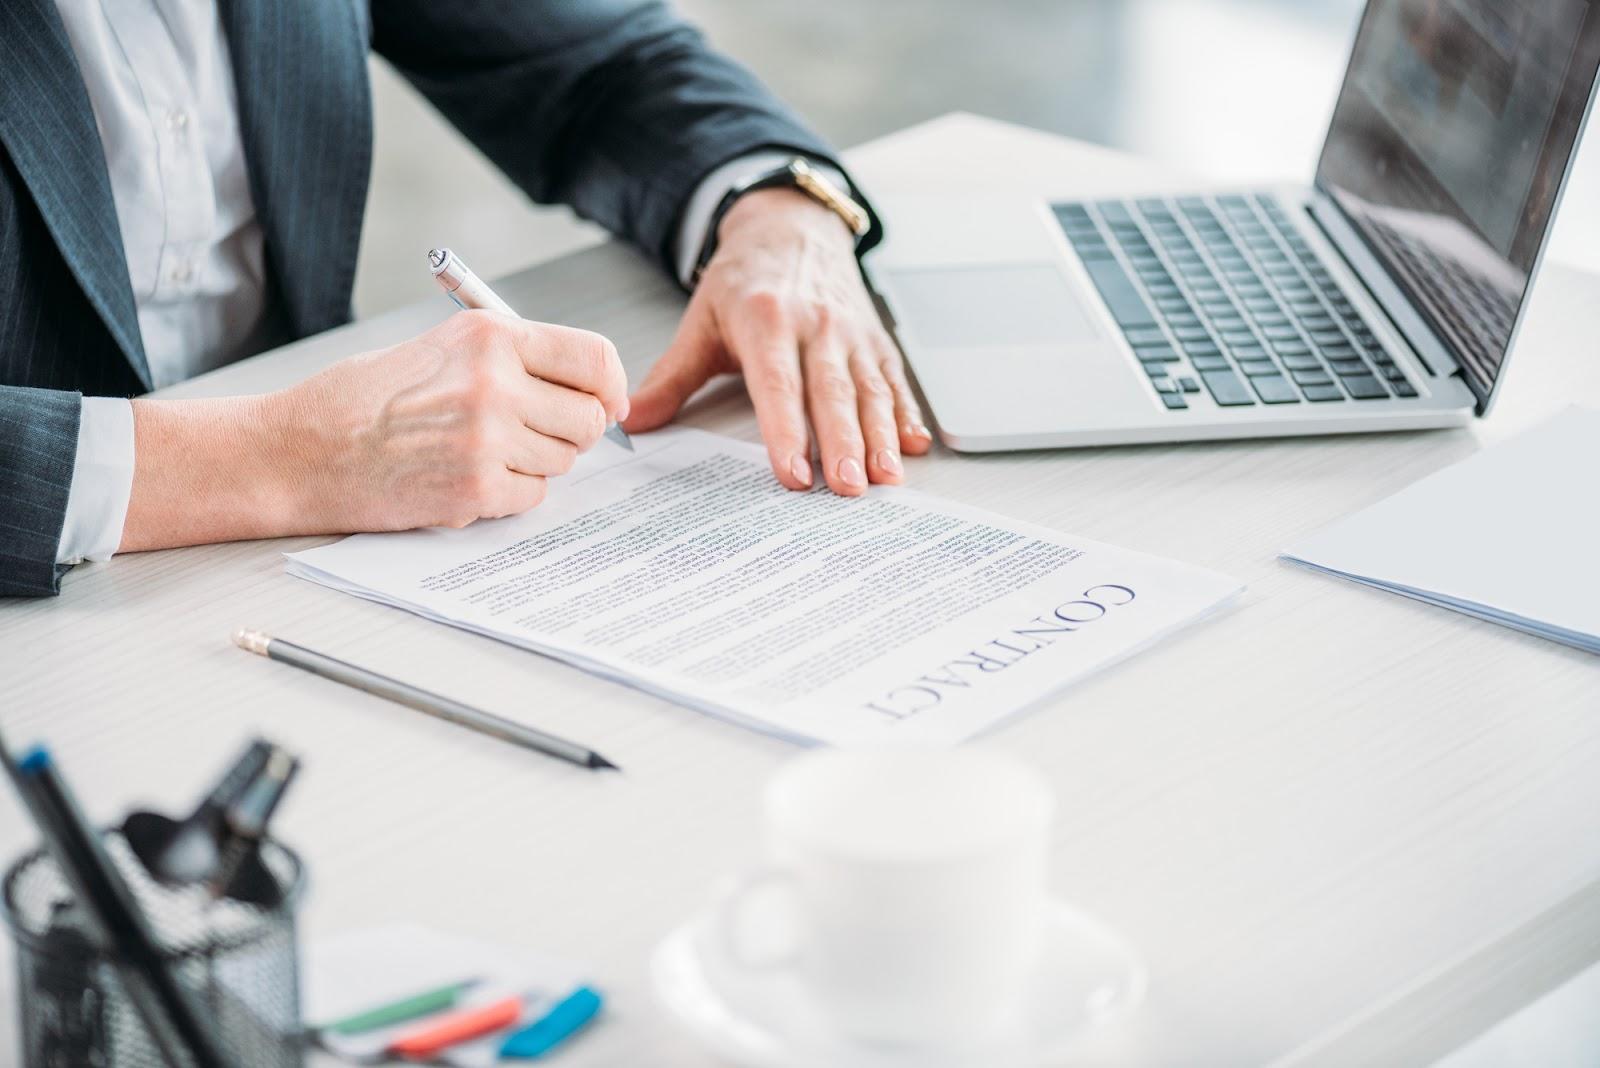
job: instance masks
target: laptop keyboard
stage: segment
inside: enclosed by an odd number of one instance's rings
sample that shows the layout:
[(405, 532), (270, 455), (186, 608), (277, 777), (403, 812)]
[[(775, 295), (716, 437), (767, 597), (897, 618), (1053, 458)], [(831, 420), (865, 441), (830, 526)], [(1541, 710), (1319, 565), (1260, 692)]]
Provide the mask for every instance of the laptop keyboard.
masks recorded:
[(1456, 260), (1438, 254), (1426, 244), (1382, 222), (1374, 221), (1370, 228), (1380, 244), (1444, 325), (1462, 357), (1477, 367), (1481, 376), (1493, 380), (1509, 343), (1518, 310), (1517, 294), (1498, 290), (1488, 278)]
[(1155, 393), (1168, 410), (1184, 410), (1202, 389), (1221, 407), (1383, 400), (1418, 396), (1416, 391), (1275, 201), (1263, 195), (1059, 203), (1052, 210), (1143, 367)]

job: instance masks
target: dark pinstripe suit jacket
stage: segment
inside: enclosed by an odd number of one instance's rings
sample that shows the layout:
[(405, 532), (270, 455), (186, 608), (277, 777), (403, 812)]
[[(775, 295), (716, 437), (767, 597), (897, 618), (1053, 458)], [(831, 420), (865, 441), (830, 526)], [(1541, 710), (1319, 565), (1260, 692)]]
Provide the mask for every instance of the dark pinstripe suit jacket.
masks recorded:
[[(719, 164), (759, 147), (778, 146), (828, 157), (822, 145), (739, 67), (714, 53), (659, 0), (249, 0), (219, 0), (230, 45), (252, 191), (266, 237), (270, 298), (287, 341), (346, 322), (370, 162), (369, 48), (386, 57), (528, 194), (540, 202), (565, 201), (670, 267), (670, 245), (677, 218), (697, 182)], [(81, 394), (133, 396), (150, 386), (110, 185), (93, 113), (53, 0), (0, 0), (0, 596), (55, 593), (61, 572), (55, 561), (75, 456)], [(296, 265), (318, 262), (316, 285)]]

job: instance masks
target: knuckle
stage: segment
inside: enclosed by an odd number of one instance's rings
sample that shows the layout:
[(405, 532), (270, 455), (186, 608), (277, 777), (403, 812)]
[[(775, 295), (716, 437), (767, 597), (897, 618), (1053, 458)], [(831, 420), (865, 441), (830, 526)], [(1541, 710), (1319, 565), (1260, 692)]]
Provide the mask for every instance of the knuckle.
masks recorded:
[(607, 414), (601, 402), (593, 397), (585, 398), (584, 404), (586, 424), (584, 428), (589, 435), (588, 444), (592, 444), (602, 436), (607, 426)]
[(525, 501), (526, 507), (530, 509), (536, 507), (546, 499), (548, 491), (548, 484), (546, 479), (540, 477), (534, 479), (532, 485), (528, 489)]
[(584, 384), (597, 385), (606, 380), (617, 357), (615, 346), (605, 336), (589, 331), (575, 331), (572, 341), (572, 354), (576, 373)]
[(576, 400), (574, 417), (576, 444), (579, 448), (586, 449), (595, 444), (603, 434), (607, 423), (606, 411), (600, 401), (591, 396), (583, 395)]
[(501, 328), (500, 320), (493, 314), (487, 311), (476, 309), (458, 311), (453, 319), (462, 336), (463, 340), (476, 349), (486, 347), (494, 342)]
[(786, 365), (769, 368), (764, 377), (760, 391), (775, 398), (799, 397), (803, 389), (802, 377), (798, 371)]
[(841, 330), (841, 323), (832, 305), (822, 300), (809, 300), (806, 305), (806, 317), (820, 336), (831, 337), (837, 336)]
[(813, 380), (812, 390), (815, 397), (819, 402), (826, 404), (845, 404), (854, 403), (856, 396), (856, 387), (849, 377), (835, 371), (828, 371), (817, 375)]
[(892, 401), (893, 391), (886, 380), (876, 375), (865, 376), (855, 387), (863, 402), (874, 404), (882, 404)]
[(551, 472), (555, 474), (562, 475), (569, 473), (575, 464), (578, 454), (578, 449), (571, 443), (562, 441), (554, 443), (553, 456), (550, 464)]
[(767, 288), (755, 288), (743, 293), (740, 303), (748, 314), (760, 325), (768, 329), (778, 329), (788, 321), (788, 311), (783, 297), (775, 290)]

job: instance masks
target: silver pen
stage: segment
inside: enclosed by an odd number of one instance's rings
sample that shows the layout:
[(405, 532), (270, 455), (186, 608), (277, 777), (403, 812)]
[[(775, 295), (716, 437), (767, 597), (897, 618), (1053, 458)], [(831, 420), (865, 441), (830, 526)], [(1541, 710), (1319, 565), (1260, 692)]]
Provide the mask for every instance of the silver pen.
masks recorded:
[[(455, 304), (460, 308), (489, 310), (517, 317), (515, 311), (462, 261), (460, 257), (447, 248), (429, 250), (430, 267), (435, 280)], [(635, 451), (629, 436), (618, 423), (612, 423), (606, 429), (605, 436), (630, 451)]]
[(294, 666), (311, 673), (372, 694), (460, 726), (593, 770), (621, 769), (589, 747), (479, 709), (253, 629), (239, 628), (232, 634), (233, 643), (246, 651)]

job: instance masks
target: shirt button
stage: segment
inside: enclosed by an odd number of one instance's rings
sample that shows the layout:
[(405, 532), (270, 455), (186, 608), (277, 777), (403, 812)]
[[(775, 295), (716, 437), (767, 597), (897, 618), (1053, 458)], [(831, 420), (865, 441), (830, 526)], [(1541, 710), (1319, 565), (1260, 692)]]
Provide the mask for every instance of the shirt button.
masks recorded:
[(168, 112), (166, 119), (168, 128), (175, 133), (182, 134), (186, 129), (189, 122), (189, 112), (179, 109), (173, 109)]
[(169, 280), (175, 284), (180, 285), (188, 283), (193, 276), (193, 266), (188, 260), (178, 260), (169, 271)]

